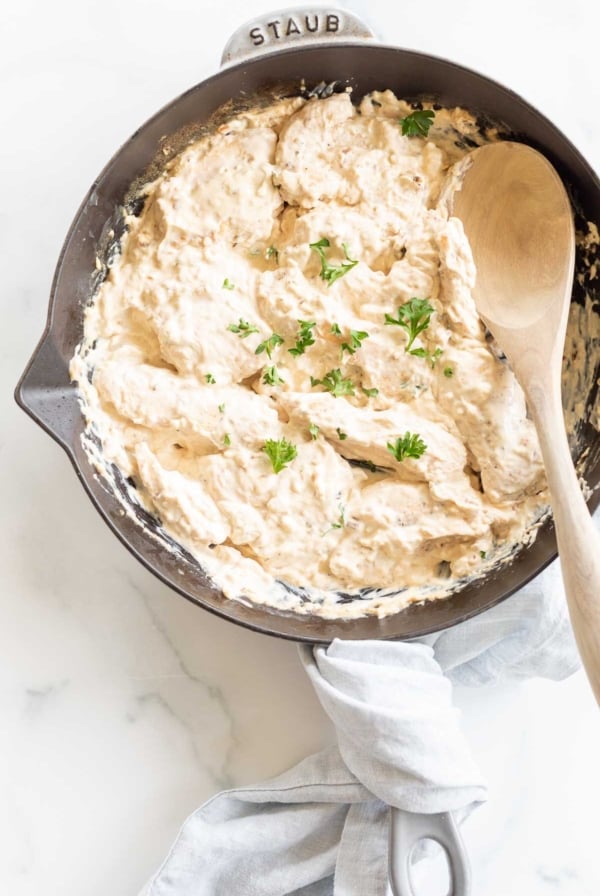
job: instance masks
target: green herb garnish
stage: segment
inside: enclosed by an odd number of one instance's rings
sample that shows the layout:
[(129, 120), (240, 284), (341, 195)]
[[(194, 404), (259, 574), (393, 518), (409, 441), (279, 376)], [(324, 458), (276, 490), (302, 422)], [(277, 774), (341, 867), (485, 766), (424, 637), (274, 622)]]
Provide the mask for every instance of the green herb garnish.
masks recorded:
[(334, 322), (331, 326), (331, 330), (330, 332), (334, 335), (341, 336), (342, 334), (339, 324)]
[(340, 512), (340, 514), (337, 522), (332, 524), (332, 529), (338, 529), (342, 528), (346, 525), (345, 514), (345, 507), (341, 504), (338, 505)]
[(355, 395), (354, 385), (351, 379), (343, 377), (340, 368), (329, 371), (321, 380), (311, 377), (311, 386), (321, 385), (336, 398), (344, 395)]
[(480, 550), (480, 555), (481, 559), (486, 559), (487, 555), (486, 551), (482, 550)]
[(326, 535), (330, 531), (339, 529), (344, 528), (346, 524), (345, 513), (345, 507), (340, 503), (338, 506), (340, 513), (337, 521), (333, 523), (322, 533), (322, 537)]
[(450, 378), (454, 375), (454, 371), (452, 367), (448, 366), (446, 366), (443, 371), (444, 376), (448, 378)]
[(442, 349), (438, 347), (433, 351), (435, 352), (430, 352), (424, 348), (411, 349), (408, 353), (414, 356), (420, 357), (428, 360), (432, 368), (434, 367), (436, 363), (439, 358), (443, 353)]
[(271, 336), (259, 343), (254, 353), (258, 355), (265, 352), (270, 360), (271, 358), (271, 354), (273, 350), (284, 342), (283, 338), (279, 335), (273, 332)]
[(268, 259), (274, 258), (277, 264), (279, 259), (279, 250), (275, 246), (271, 245), (265, 251), (265, 257)]
[(346, 433), (344, 432), (338, 427), (337, 429), (336, 427), (336, 431), (340, 440), (342, 441), (347, 439), (348, 437)]
[(316, 326), (316, 322), (311, 321), (297, 320), (300, 327), (295, 346), (287, 350), (294, 356), (298, 356), (304, 353), (306, 348), (315, 343), (314, 336), (312, 332), (313, 328)]
[(223, 438), (223, 444), (228, 448), (231, 444), (231, 439), (229, 433), (226, 433)]
[(426, 450), (427, 447), (418, 434), (411, 433), (407, 431), (402, 438), (397, 438), (395, 443), (387, 442), (387, 448), (399, 463), (406, 458), (420, 458)]
[(235, 284), (232, 282), (227, 278), (225, 278), (223, 282), (222, 287), (228, 290), (232, 290), (235, 288)]
[(208, 384), (214, 384), (217, 382), (212, 374), (213, 373), (208, 373), (205, 375), (205, 379), (207, 383)]
[(218, 405), (218, 409), (220, 413), (224, 413), (225, 411), (225, 405), (224, 403)]
[(366, 388), (361, 386), (361, 391), (368, 397), (375, 397), (379, 394), (379, 390), (376, 388)]
[(407, 332), (409, 339), (404, 350), (409, 353), (416, 337), (425, 330), (429, 326), (431, 315), (435, 310), (430, 304), (428, 299), (413, 297), (406, 303), (398, 308), (396, 319), (389, 314), (385, 314), (385, 325), (398, 325)]
[(319, 426), (313, 423), (312, 422), (309, 426), (309, 432), (313, 440), (316, 440), (320, 430)]
[(418, 136), (427, 137), (435, 116), (434, 110), (416, 110), (405, 117), (399, 120), (403, 136)]
[(350, 343), (344, 342), (341, 346), (341, 354), (345, 351), (352, 355), (361, 347), (361, 344), (364, 339), (369, 338), (369, 333), (362, 331), (350, 330)]
[(339, 265), (333, 265), (328, 262), (325, 256), (325, 249), (330, 247), (330, 241), (325, 237), (314, 243), (309, 244), (309, 247), (319, 254), (321, 261), (321, 268), (320, 277), (327, 282), (328, 287), (358, 264), (358, 260), (351, 259), (347, 244), (343, 242), (342, 246), (347, 262)]
[(280, 376), (275, 366), (266, 367), (264, 372), (262, 382), (267, 385), (273, 386), (281, 384), (285, 382)]
[(246, 338), (253, 333), (257, 333), (259, 332), (258, 328), (251, 324), (239, 317), (239, 324), (231, 324), (226, 328), (230, 331), (236, 334), (241, 338)]
[(292, 461), (297, 457), (297, 449), (295, 445), (284, 438), (280, 440), (267, 440), (264, 445), (262, 450), (270, 459), (274, 473), (278, 474), (282, 470)]

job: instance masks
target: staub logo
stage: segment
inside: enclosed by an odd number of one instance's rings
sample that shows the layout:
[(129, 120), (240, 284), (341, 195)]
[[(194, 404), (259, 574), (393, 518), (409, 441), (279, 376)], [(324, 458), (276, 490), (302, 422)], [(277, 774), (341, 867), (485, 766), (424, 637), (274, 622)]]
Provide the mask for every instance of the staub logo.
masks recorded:
[(303, 14), (298, 13), (253, 26), (249, 31), (249, 36), (254, 46), (259, 46), (270, 40), (278, 40), (292, 37), (296, 34), (300, 36), (314, 34), (334, 34), (342, 29), (342, 20), (339, 13), (320, 11)]

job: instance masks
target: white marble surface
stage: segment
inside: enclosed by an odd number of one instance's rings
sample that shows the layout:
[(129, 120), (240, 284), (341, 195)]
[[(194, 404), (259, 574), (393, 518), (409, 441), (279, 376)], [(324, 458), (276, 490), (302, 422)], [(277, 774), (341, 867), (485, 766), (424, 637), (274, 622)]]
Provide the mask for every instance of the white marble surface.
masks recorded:
[[(4, 5), (0, 14), (2, 93), (2, 198), (0, 218), (2, 330), (0, 430), (2, 617), (0, 632), (0, 892), (16, 896), (124, 896), (134, 894), (162, 858), (183, 819), (200, 802), (225, 785), (251, 782), (280, 771), (327, 742), (332, 734), (300, 669), (294, 645), (244, 631), (193, 607), (151, 577), (116, 541), (93, 509), (60, 449), (13, 404), (11, 392), (43, 328), (53, 268), (70, 220), (91, 181), (119, 144), (159, 106), (216, 69), (221, 47), (236, 24), (269, 7), (268, 2), (187, 0), (23, 1)], [(457, 692), (466, 728), (491, 787), (490, 801), (467, 822), (465, 836), (473, 858), (476, 894), (486, 896), (595, 896), (600, 890), (600, 866), (597, 860), (600, 722), (582, 673), (561, 684), (533, 681), (521, 686)], [(597, 61), (600, 12), (590, 0), (507, 1), (492, 8), (476, 1), (404, 0), (391, 11), (386, 0), (347, 4), (362, 13), (385, 40), (459, 60), (513, 87), (557, 123), (600, 171), (600, 92)], [(438, 893), (430, 870), (426, 896)]]

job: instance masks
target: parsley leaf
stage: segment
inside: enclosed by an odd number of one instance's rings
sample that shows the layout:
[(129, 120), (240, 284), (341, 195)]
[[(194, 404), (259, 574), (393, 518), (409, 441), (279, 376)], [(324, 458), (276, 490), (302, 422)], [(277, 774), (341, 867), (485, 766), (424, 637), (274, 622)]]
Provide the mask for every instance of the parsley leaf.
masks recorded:
[(246, 338), (253, 333), (257, 333), (259, 332), (258, 328), (251, 324), (239, 317), (239, 324), (230, 324), (226, 329), (236, 334), (241, 338)]
[(395, 443), (387, 442), (387, 448), (399, 463), (406, 458), (420, 458), (427, 449), (427, 447), (418, 434), (414, 434), (407, 431), (402, 438), (397, 438)]
[(350, 330), (350, 343), (344, 342), (341, 346), (341, 354), (345, 351), (352, 355), (361, 347), (361, 344), (364, 339), (369, 338), (369, 333), (362, 331)]
[(285, 382), (280, 376), (275, 366), (267, 366), (264, 372), (262, 381), (264, 384), (273, 386), (281, 384)]
[(205, 379), (207, 383), (208, 384), (214, 384), (217, 382), (212, 374), (213, 373), (208, 373), (205, 375)]
[(265, 257), (268, 259), (274, 258), (276, 263), (278, 263), (279, 257), (279, 250), (275, 246), (271, 245), (265, 251)]
[(345, 507), (339, 502), (338, 506), (340, 513), (337, 521), (333, 523), (322, 533), (322, 537), (329, 533), (330, 531), (338, 529), (344, 528), (346, 524), (345, 513)]
[(448, 366), (446, 366), (443, 371), (444, 376), (448, 378), (450, 378), (454, 375), (454, 371), (452, 367)]
[(418, 136), (427, 137), (435, 116), (434, 110), (416, 110), (399, 121), (404, 136)]
[(331, 326), (331, 328), (330, 332), (334, 335), (341, 336), (342, 334), (341, 330), (338, 323), (334, 322)]
[(411, 349), (408, 353), (414, 356), (420, 357), (428, 360), (433, 368), (439, 358), (443, 353), (442, 349), (438, 347), (434, 350), (433, 354), (424, 348)]
[(343, 378), (340, 368), (329, 371), (321, 380), (311, 377), (311, 386), (321, 385), (335, 397), (346, 395), (355, 395), (354, 385), (351, 379), (347, 378)]
[(226, 447), (230, 447), (231, 443), (231, 439), (229, 433), (225, 433), (224, 437), (223, 438), (223, 443)]
[(311, 321), (297, 320), (300, 327), (295, 346), (287, 350), (294, 356), (298, 356), (304, 353), (306, 348), (315, 343), (314, 336), (312, 332), (313, 328), (316, 326), (316, 322)]
[(313, 423), (312, 422), (309, 426), (309, 432), (313, 440), (316, 440), (320, 430), (319, 426)]
[(375, 397), (379, 394), (379, 390), (376, 388), (366, 388), (361, 386), (361, 391), (368, 397)]
[(346, 433), (342, 431), (339, 427), (338, 428), (337, 426), (336, 431), (340, 440), (342, 441), (347, 439), (348, 437)]
[(282, 470), (292, 461), (297, 457), (297, 449), (295, 445), (283, 437), (281, 440), (267, 440), (264, 445), (262, 450), (270, 459), (274, 473), (278, 474)]
[(330, 241), (324, 237), (315, 243), (308, 244), (310, 248), (317, 252), (321, 260), (321, 268), (320, 277), (330, 286), (337, 280), (358, 264), (358, 260), (354, 260), (350, 257), (347, 243), (341, 243), (347, 262), (337, 265), (333, 265), (328, 262), (325, 255), (325, 249), (330, 247)]
[(480, 550), (480, 555), (481, 559), (486, 559), (487, 555), (486, 551), (482, 550)]
[(396, 319), (389, 314), (385, 314), (385, 325), (396, 325), (401, 327), (407, 332), (409, 339), (404, 351), (409, 352), (416, 337), (429, 326), (431, 315), (435, 310), (430, 304), (428, 299), (413, 297), (406, 303), (398, 308)]
[(256, 356), (266, 351), (266, 353), (269, 359), (271, 359), (271, 353), (275, 348), (283, 343), (283, 338), (276, 333), (272, 333), (272, 335), (258, 345), (255, 351)]
[(345, 507), (341, 504), (338, 505), (340, 512), (340, 514), (337, 522), (332, 524), (331, 529), (338, 529), (342, 528), (346, 525), (345, 514)]
[(232, 282), (227, 278), (225, 278), (223, 282), (222, 287), (228, 290), (232, 290), (235, 288), (235, 284)]
[(225, 411), (225, 403), (218, 405), (218, 409), (220, 413), (224, 413)]

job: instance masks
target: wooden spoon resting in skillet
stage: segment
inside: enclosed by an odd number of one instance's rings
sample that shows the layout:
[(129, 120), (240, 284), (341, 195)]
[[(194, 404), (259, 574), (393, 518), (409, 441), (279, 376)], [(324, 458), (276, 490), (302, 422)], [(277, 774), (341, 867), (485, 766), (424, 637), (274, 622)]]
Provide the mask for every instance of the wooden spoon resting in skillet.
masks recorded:
[(561, 375), (563, 348), (572, 288), (575, 251), (573, 217), (567, 193), (557, 172), (544, 156), (524, 144), (505, 142), (483, 146), (469, 155), (458, 170), (459, 181), (449, 200), (449, 211), (462, 221), (478, 271), (474, 296), (478, 312), (507, 357), (524, 392), (539, 439), (548, 482), (565, 589), (571, 621), (582, 661), (598, 703), (600, 703), (600, 538), (586, 506), (572, 462), (565, 430), (561, 398)]

